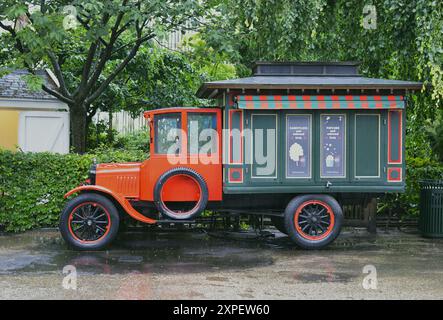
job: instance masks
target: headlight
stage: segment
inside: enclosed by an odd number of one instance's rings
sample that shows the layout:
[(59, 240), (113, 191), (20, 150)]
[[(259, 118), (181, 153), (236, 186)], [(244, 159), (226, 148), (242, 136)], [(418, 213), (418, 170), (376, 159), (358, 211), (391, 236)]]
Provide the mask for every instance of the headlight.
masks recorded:
[(90, 183), (91, 185), (95, 185), (96, 183), (96, 166), (98, 165), (94, 164), (92, 165), (91, 166), (89, 172), (89, 177)]

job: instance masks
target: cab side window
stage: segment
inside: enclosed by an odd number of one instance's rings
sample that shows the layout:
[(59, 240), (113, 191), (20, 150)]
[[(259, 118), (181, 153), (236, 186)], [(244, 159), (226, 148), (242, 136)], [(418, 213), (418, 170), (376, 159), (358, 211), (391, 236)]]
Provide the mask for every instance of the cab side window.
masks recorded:
[(190, 112), (187, 117), (188, 121), (187, 125), (188, 137), (188, 154), (212, 154), (217, 153), (217, 120), (216, 113), (198, 113)]
[(169, 113), (167, 114), (163, 114), (155, 115), (154, 119), (155, 135), (155, 154), (176, 154), (180, 153), (181, 143), (181, 113)]

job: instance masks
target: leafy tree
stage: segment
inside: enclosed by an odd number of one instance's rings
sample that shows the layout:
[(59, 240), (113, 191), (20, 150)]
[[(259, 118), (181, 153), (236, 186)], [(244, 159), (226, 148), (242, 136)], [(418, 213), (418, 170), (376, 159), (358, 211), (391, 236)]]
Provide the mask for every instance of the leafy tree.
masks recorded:
[(230, 57), (224, 50), (218, 51), (208, 45), (200, 33), (195, 33), (184, 39), (183, 44), (184, 49), (189, 58), (190, 63), (200, 76), (202, 81), (206, 81), (223, 80), (237, 77), (235, 65), (231, 63)]
[[(362, 62), (360, 71), (367, 76), (423, 81), (429, 89), (421, 95), (408, 97), (408, 117), (407, 152), (413, 156), (429, 155), (430, 149), (423, 127), (427, 119), (434, 119), (437, 111), (443, 107), (443, 2), (426, 0), (383, 0), (361, 1), (335, 0), (282, 0), (260, 1), (247, 0), (240, 3), (233, 0), (218, 0), (217, 10), (221, 13), (214, 22), (207, 25), (201, 34), (208, 46), (217, 52), (225, 52), (236, 65), (240, 74), (247, 74), (245, 66), (250, 66), (255, 60), (302, 60), (336, 61), (353, 60)], [(364, 21), (369, 18), (366, 5), (372, 5), (375, 10), (375, 28), (364, 27)]]
[[(36, 69), (49, 66), (54, 72), (61, 86), (57, 91), (48, 87), (39, 80), (43, 90), (67, 103), (70, 109), (71, 119), (72, 141), (76, 152), (85, 152), (85, 143), (87, 118), (91, 113), (92, 106), (116, 78), (136, 56), (142, 45), (173, 30), (186, 26), (197, 27), (200, 19), (207, 10), (207, 5), (196, 0), (163, 1), (159, 0), (142, 1), (138, 0), (77, 0), (71, 1), (57, 0), (53, 1), (37, 0), (28, 1), (12, 0), (5, 0), (0, 3), (0, 26), (7, 34), (6, 42), (14, 46), (13, 59), (10, 64), (15, 67), (25, 67), (33, 74)], [(13, 24), (5, 23), (12, 20)], [(31, 76), (30, 80), (37, 78)]]
[(307, 49), (313, 46), (311, 42), (311, 37), (317, 26), (319, 17), (326, 1), (322, 0), (277, 0), (263, 1), (247, 0), (239, 2), (232, 0), (219, 0), (216, 9), (219, 13), (210, 23), (206, 24), (205, 31), (201, 33), (204, 41), (217, 52), (224, 53), (230, 57), (230, 61), (237, 63), (241, 75), (248, 74), (248, 69), (255, 60), (306, 60)]
[(99, 123), (96, 128), (91, 126), (91, 137), (87, 140), (92, 143), (87, 147), (94, 147), (99, 132), (108, 131), (107, 140), (108, 145), (114, 145), (115, 131), (112, 127), (112, 112), (123, 110), (127, 111), (135, 117), (140, 115), (143, 110), (150, 109), (179, 106), (211, 105), (215, 102), (196, 98), (195, 93), (202, 82), (207, 81), (232, 78), (236, 77), (235, 67), (226, 61), (227, 56), (213, 51), (207, 52), (205, 43), (198, 34), (194, 34), (184, 39), (181, 51), (171, 50), (163, 47), (157, 43), (151, 44), (144, 44), (139, 50), (138, 54), (116, 78), (91, 108), (91, 112), (88, 116), (88, 122), (97, 109), (109, 112), (109, 123), (103, 127), (103, 123)]

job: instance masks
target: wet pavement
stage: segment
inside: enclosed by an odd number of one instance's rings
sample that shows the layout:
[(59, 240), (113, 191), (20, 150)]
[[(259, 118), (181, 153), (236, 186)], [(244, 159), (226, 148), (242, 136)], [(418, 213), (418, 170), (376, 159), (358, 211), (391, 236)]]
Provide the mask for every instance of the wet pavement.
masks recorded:
[(376, 236), (368, 234), (365, 230), (347, 229), (328, 249), (316, 251), (304, 251), (293, 246), (286, 236), (271, 229), (262, 236), (252, 232), (234, 233), (191, 231), (134, 231), (121, 234), (109, 250), (96, 252), (76, 252), (67, 247), (56, 230), (36, 231), (19, 234), (0, 234), (0, 299), (387, 299), (443, 299), (443, 240), (425, 239), (412, 232), (388, 231), (380, 230)]

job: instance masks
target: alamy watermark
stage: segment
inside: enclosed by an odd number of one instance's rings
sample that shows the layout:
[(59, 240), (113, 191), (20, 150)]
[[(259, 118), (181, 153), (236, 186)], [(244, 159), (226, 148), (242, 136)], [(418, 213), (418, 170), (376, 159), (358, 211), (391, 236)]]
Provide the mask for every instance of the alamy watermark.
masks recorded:
[(64, 6), (62, 11), (65, 16), (63, 20), (63, 27), (65, 30), (74, 29), (79, 25), (79, 21), (77, 19), (77, 10), (75, 6), (71, 5), (66, 5), (68, 6)]
[(363, 268), (362, 273), (367, 274), (363, 279), (362, 283), (362, 287), (367, 290), (376, 290), (378, 285), (377, 272), (376, 267), (373, 265), (365, 265)]
[[(209, 128), (199, 131), (197, 122), (190, 122), (188, 132), (179, 128), (170, 129), (162, 139), (156, 139), (156, 149), (155, 153), (166, 155), (169, 163), (174, 165), (181, 164), (211, 164), (228, 163), (230, 156), (227, 149), (228, 145), (222, 146), (219, 135), (217, 130)], [(223, 141), (231, 141), (231, 151), (237, 153), (239, 148), (234, 148), (232, 145), (236, 140), (239, 146), (244, 145), (245, 152), (243, 159), (243, 164), (253, 164), (257, 165), (257, 175), (268, 175), (274, 173), (276, 166), (276, 155), (277, 149), (276, 142), (277, 134), (275, 129), (253, 129), (246, 128), (241, 131), (237, 129), (223, 129), (222, 132)], [(225, 151), (220, 158), (222, 148)], [(162, 153), (157, 150), (164, 150)]]
[(377, 11), (375, 5), (365, 5), (363, 8), (363, 28), (369, 30), (375, 30), (377, 27)]
[(67, 290), (77, 290), (77, 271), (75, 266), (71, 265), (66, 265), (63, 269), (63, 274), (66, 274), (62, 281), (62, 287)]

